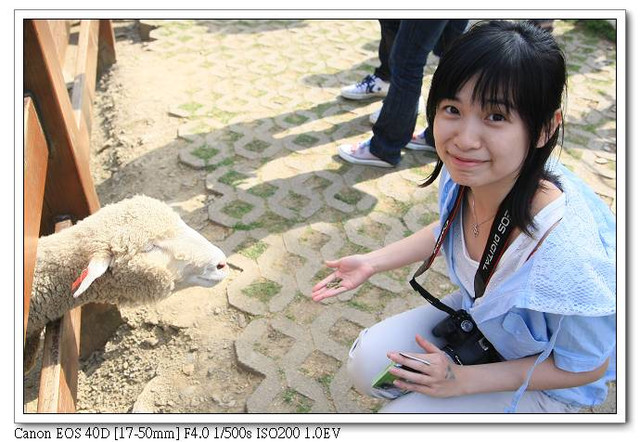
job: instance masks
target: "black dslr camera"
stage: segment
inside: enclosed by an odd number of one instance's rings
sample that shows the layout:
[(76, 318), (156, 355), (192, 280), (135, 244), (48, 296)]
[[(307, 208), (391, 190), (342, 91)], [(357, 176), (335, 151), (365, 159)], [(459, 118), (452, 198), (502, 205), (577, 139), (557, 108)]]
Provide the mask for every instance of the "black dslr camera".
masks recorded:
[(461, 309), (452, 314), (436, 325), (432, 331), (434, 336), (445, 339), (447, 343), (441, 349), (450, 356), (455, 363), (459, 365), (470, 365), (481, 364), (500, 361), (499, 355), (493, 346), (484, 336), (475, 323), (469, 313)]

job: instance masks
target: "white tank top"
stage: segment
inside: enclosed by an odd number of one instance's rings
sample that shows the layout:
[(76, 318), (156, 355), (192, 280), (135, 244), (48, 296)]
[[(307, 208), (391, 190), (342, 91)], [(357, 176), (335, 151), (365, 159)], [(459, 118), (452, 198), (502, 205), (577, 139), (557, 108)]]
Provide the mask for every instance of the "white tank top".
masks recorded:
[[(519, 234), (504, 252), (493, 275), (490, 280), (485, 293), (510, 275), (525, 262), (540, 240), (545, 234), (564, 214), (566, 198), (564, 193), (537, 213), (533, 220), (537, 228), (533, 233), (533, 238), (523, 233)], [(479, 263), (471, 258), (468, 253), (464, 237), (463, 224), (463, 212), (461, 210), (460, 221), (453, 230), (454, 235), (453, 254), (453, 264), (455, 268), (455, 272), (462, 285), (471, 296), (475, 298), (474, 289), (474, 280)], [(476, 300), (476, 304), (483, 302), (484, 296)]]

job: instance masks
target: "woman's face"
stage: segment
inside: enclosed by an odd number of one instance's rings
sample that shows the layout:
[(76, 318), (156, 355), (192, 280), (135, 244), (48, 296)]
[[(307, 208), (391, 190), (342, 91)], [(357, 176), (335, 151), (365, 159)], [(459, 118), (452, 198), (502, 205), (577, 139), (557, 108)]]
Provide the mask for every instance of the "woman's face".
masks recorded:
[(526, 156), (529, 144), (526, 126), (520, 117), (513, 109), (507, 114), (505, 105), (501, 103), (487, 103), (484, 108), (479, 100), (473, 102), (472, 97), (475, 81), (469, 81), (464, 85), (455, 98), (442, 100), (437, 107), (433, 130), (438, 154), (456, 183), (476, 189), (486, 188), (496, 191), (510, 189), (514, 184)]

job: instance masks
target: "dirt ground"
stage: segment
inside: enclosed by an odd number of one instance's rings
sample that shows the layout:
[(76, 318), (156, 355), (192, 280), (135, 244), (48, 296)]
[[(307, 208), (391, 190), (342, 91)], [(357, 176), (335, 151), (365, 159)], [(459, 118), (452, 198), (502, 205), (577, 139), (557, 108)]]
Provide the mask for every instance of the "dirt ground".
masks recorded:
[[(356, 293), (322, 306), (307, 299), (311, 282), (323, 275), (322, 262), (326, 249), (335, 254), (365, 250), (421, 227), (434, 204), (434, 195), (416, 190), (416, 182), (426, 175), (424, 156), (405, 154), (402, 168), (389, 172), (346, 166), (331, 157), (339, 140), (358, 141), (371, 129), (367, 117), (380, 103), (353, 104), (335, 98), (339, 87), (362, 77), (376, 64), (378, 30), (376, 22), (340, 23), (289, 21), (216, 23), (160, 25), (155, 40), (143, 40), (137, 21), (115, 21), (117, 63), (101, 78), (96, 95), (92, 133), (91, 169), (102, 206), (139, 193), (158, 198), (173, 206), (185, 221), (232, 256), (230, 277), (212, 289), (187, 288), (157, 305), (121, 309), (122, 323), (107, 344), (80, 363), (78, 403), (79, 413), (246, 413), (265, 391), (260, 412), (373, 412), (382, 402), (360, 396), (345, 381), (344, 358), (349, 345), (364, 326), (423, 302), (412, 293), (391, 299), (393, 293), (406, 289), (407, 272), (379, 278)], [(602, 40), (587, 41), (568, 24), (557, 25), (569, 46), (599, 51), (591, 63), (575, 74), (580, 88), (592, 92), (591, 81), (606, 92), (578, 94), (579, 109), (569, 110), (570, 121), (586, 139), (566, 140), (572, 164), (615, 209), (615, 124), (615, 84), (610, 81), (615, 72), (605, 56), (612, 46)], [(228, 223), (210, 219), (210, 209), (231, 194), (254, 203), (259, 185), (285, 189), (289, 193), (267, 193), (265, 206), (283, 215), (277, 218), (267, 211), (261, 228), (244, 235)], [(243, 349), (236, 344), (258, 329), (265, 332), (251, 342), (251, 351), (278, 363), (272, 372), (262, 372), (240, 361)], [(203, 168), (184, 159), (183, 152), (200, 139), (197, 130), (184, 123), (211, 124), (204, 147), (193, 150), (190, 159), (204, 158)], [(197, 106), (208, 101), (201, 91), (220, 86), (239, 93), (217, 97), (215, 114)], [(235, 287), (281, 287), (283, 293), (261, 301)], [(27, 411), (35, 411), (38, 369), (25, 380)], [(318, 212), (300, 186), (322, 193), (327, 202)], [(433, 290), (445, 294), (453, 289), (444, 276), (436, 274), (431, 280)], [(235, 164), (224, 160), (213, 166), (225, 144), (235, 151)], [(296, 350), (300, 355), (295, 374), (281, 367)], [(244, 280), (252, 267), (260, 268), (261, 280)], [(283, 62), (274, 55), (286, 44), (293, 45)], [(244, 77), (266, 87), (242, 90)], [(264, 386), (269, 377), (278, 378), (274, 393)], [(250, 214), (238, 216), (245, 225), (256, 225)], [(578, 126), (584, 113), (591, 116), (590, 127)], [(195, 50), (196, 64), (179, 51)], [(295, 349), (313, 341), (313, 352)], [(281, 227), (269, 230), (273, 221), (285, 220)], [(296, 240), (315, 252), (299, 251)], [(272, 252), (281, 242), (288, 253)], [(435, 62), (431, 59), (426, 72), (432, 74)], [(285, 68), (292, 81), (288, 85), (283, 78)], [(264, 263), (268, 256), (277, 263), (270, 267)], [(251, 298), (244, 308), (238, 297)], [(215, 37), (215, 49), (204, 40)], [(357, 47), (355, 59), (349, 60), (352, 49)], [(574, 146), (591, 145), (582, 151)], [(270, 150), (275, 146), (287, 155)]]

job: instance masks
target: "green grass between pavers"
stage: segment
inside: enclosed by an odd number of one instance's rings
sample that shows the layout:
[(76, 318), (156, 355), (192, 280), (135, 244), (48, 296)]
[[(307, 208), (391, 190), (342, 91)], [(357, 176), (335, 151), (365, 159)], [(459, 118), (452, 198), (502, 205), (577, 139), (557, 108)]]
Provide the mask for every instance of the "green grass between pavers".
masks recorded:
[(277, 187), (267, 183), (261, 183), (250, 188), (248, 191), (251, 194), (257, 196), (261, 198), (267, 198), (272, 196), (276, 193), (278, 189)]
[[(330, 385), (334, 378), (334, 374), (324, 374), (322, 375), (316, 375), (313, 379), (319, 383), (323, 388), (328, 393)], [(308, 377), (312, 377), (313, 375), (308, 369), (302, 368), (299, 371), (304, 375)]]
[(582, 126), (583, 130), (584, 130), (595, 135), (597, 134), (598, 126), (594, 124), (587, 124)]
[(439, 219), (439, 214), (436, 212), (426, 212), (420, 216), (418, 220), (420, 225), (422, 225), (426, 226)]
[(569, 63), (567, 65), (567, 69), (569, 73), (579, 73), (582, 67), (583, 66), (575, 64)]
[(362, 197), (362, 193), (355, 189), (347, 188), (342, 190), (334, 196), (337, 200), (341, 201), (349, 205), (354, 205), (358, 203)]
[(272, 212), (269, 211), (256, 221), (248, 224), (241, 223), (237, 223), (233, 226), (234, 230), (244, 231), (261, 228), (266, 228), (271, 233), (280, 233), (288, 230), (295, 225), (298, 220), (291, 220), (283, 217)]
[(375, 313), (376, 309), (362, 302), (356, 300), (352, 298), (352, 299), (347, 302), (347, 305), (356, 309), (362, 311), (370, 313)]
[(308, 189), (317, 192), (315, 193), (320, 193), (332, 184), (331, 180), (318, 176), (314, 174), (314, 175), (304, 181), (304, 187)]
[(241, 244), (239, 247), (238, 252), (242, 255), (251, 259), (255, 260), (265, 252), (268, 248), (268, 244), (258, 240), (253, 239), (249, 239)]
[(206, 146), (207, 145), (203, 145), (191, 151), (191, 154), (207, 162), (213, 157), (219, 153), (218, 149)]
[(187, 111), (191, 114), (192, 114), (196, 113), (199, 109), (203, 107), (204, 106), (200, 103), (196, 102), (190, 102), (182, 104), (177, 108)]
[(587, 146), (589, 142), (589, 137), (585, 135), (578, 134), (574, 132), (573, 133), (569, 128), (567, 133), (566, 133), (564, 141), (566, 141), (578, 146)]
[(313, 146), (319, 141), (318, 138), (311, 136), (307, 134), (301, 134), (296, 137), (293, 141), (294, 144), (306, 147), (311, 147)]
[(237, 219), (241, 219), (245, 215), (253, 209), (253, 205), (245, 202), (236, 200), (225, 206), (222, 210), (222, 212), (232, 217)]
[(244, 146), (244, 148), (250, 151), (258, 153), (262, 153), (265, 150), (270, 147), (269, 143), (266, 142), (262, 140), (254, 140)]
[(226, 130), (223, 134), (221, 138), (222, 141), (230, 143), (234, 143), (244, 136), (242, 134), (231, 130)]
[(572, 62), (574, 62), (585, 63), (590, 57), (586, 55), (578, 55), (574, 53), (571, 57)]
[(336, 104), (335, 102), (327, 102), (329, 103), (324, 103), (315, 105), (314, 107), (310, 108), (310, 111), (320, 118), (324, 117), (324, 113), (329, 109), (337, 105)]
[(206, 116), (214, 118), (223, 124), (228, 124), (230, 120), (238, 115), (237, 113), (223, 111), (214, 107), (206, 113)]
[(187, 126), (184, 127), (184, 131), (188, 134), (196, 135), (208, 133), (212, 131), (212, 128), (204, 121), (200, 120), (193, 123), (187, 123)]
[(209, 172), (215, 171), (216, 170), (220, 167), (229, 166), (233, 164), (235, 159), (231, 158), (227, 158), (215, 164), (210, 164), (206, 166), (205, 165), (205, 170)]
[(282, 393), (283, 401), (289, 405), (294, 406), (296, 413), (309, 413), (312, 408), (312, 401), (308, 398), (302, 395), (295, 390), (290, 388), (288, 388)]
[(306, 116), (297, 114), (293, 113), (293, 114), (289, 115), (284, 118), (284, 121), (290, 124), (295, 126), (300, 125), (307, 122), (310, 119)]
[(242, 289), (242, 293), (249, 297), (254, 298), (266, 303), (281, 290), (282, 286), (275, 282), (262, 278), (257, 281)]
[(237, 171), (231, 170), (219, 178), (220, 182), (228, 185), (233, 187), (237, 187), (241, 183), (248, 178), (248, 176)]
[(583, 154), (580, 150), (566, 147), (564, 150), (569, 156), (579, 161), (580, 160), (582, 159)]
[(326, 391), (328, 391), (331, 383), (333, 381), (334, 377), (334, 376), (330, 374), (326, 374), (316, 378), (316, 381), (321, 384)]

